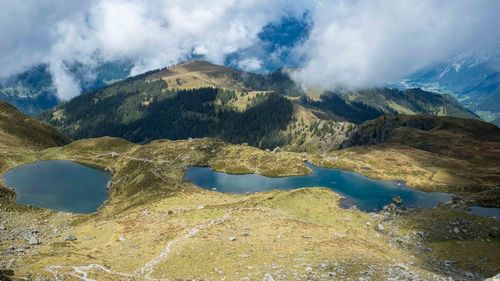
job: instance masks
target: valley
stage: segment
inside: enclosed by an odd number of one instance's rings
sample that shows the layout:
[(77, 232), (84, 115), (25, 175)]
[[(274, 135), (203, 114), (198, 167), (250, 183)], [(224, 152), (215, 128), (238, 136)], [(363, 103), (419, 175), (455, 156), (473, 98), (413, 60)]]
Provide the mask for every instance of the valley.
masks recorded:
[[(103, 137), (78, 140), (68, 144), (60, 143), (53, 147), (12, 142), (2, 148), (1, 172), (22, 164), (40, 160), (69, 160), (105, 169), (113, 175), (108, 200), (96, 213), (86, 215), (58, 212), (15, 204), (13, 190), (1, 187), (0, 238), (1, 265), (3, 278), (14, 278), (82, 280), (150, 280), (201, 279), (222, 280), (300, 279), (319, 280), (342, 279), (350, 280), (359, 278), (405, 280), (417, 279), (444, 280), (449, 277), (459, 280), (480, 280), (499, 271), (498, 249), (500, 242), (498, 235), (499, 221), (489, 218), (470, 215), (464, 209), (469, 205), (495, 206), (499, 201), (491, 196), (499, 193), (494, 186), (499, 172), (495, 171), (499, 141), (493, 138), (484, 148), (489, 150), (473, 150), (465, 157), (457, 159), (431, 150), (425, 151), (403, 144), (384, 143), (315, 153), (280, 151), (267, 151), (247, 145), (233, 145), (217, 139), (203, 138), (184, 140), (158, 140), (144, 144), (136, 144), (117, 138)], [(403, 180), (413, 188), (444, 191), (462, 195), (462, 199), (431, 209), (403, 209), (391, 204), (380, 213), (369, 213), (354, 209), (341, 209), (339, 195), (325, 188), (309, 188), (286, 191), (275, 190), (266, 192), (237, 195), (202, 189), (184, 180), (184, 170), (191, 166), (207, 166), (219, 171), (234, 173), (255, 173), (268, 176), (303, 175), (311, 173), (303, 159), (321, 166), (348, 169), (376, 178)], [(454, 175), (437, 176), (457, 161), (468, 161), (466, 157), (480, 159), (483, 166), (477, 166), (477, 171), (489, 167), (490, 171), (476, 174), (472, 180), (483, 183), (472, 188), (469, 181), (453, 178), (462, 175), (479, 162), (473, 161), (453, 169)], [(437, 129), (427, 134), (454, 133), (452, 125), (440, 126), (444, 132)], [(44, 144), (60, 139), (56, 133), (45, 137)], [(470, 138), (478, 137), (472, 132)]]
[(480, 0), (339, 1), (335, 0), (284, 1), (232, 0), (211, 1), (173, 0), (9, 1), (0, 1), (0, 216), (0, 281), (500, 281), (500, 28), (500, 1)]
[[(142, 74), (81, 95), (39, 115), (40, 121), (21, 113), (6, 103), (0, 102), (0, 175), (17, 167), (36, 167), (41, 163), (62, 163), (82, 164), (110, 174), (106, 199), (96, 212), (71, 213), (30, 206), (20, 200), (24, 191), (0, 182), (0, 277), (4, 280), (403, 280), (481, 280), (500, 272), (498, 219), (471, 214), (470, 207), (500, 208), (500, 166), (500, 128), (482, 121), (451, 98), (419, 90), (377, 89), (326, 93), (314, 99), (304, 95), (284, 72), (258, 75), (198, 61), (194, 61)], [(193, 167), (203, 167), (234, 175), (253, 174), (285, 180), (315, 177), (313, 170), (330, 174), (329, 168), (341, 169), (337, 177), (291, 190), (269, 189), (259, 192), (224, 193), (195, 185), (185, 175)], [(366, 180), (366, 188), (379, 188), (390, 184), (373, 180), (392, 180), (391, 187), (406, 195), (388, 191), (374, 212), (352, 206), (351, 200), (335, 192), (337, 183), (349, 194), (361, 178)], [(422, 194), (431, 198), (434, 194), (421, 192), (449, 193), (453, 200), (441, 203), (416, 197)], [(404, 207), (420, 200), (422, 209)]]

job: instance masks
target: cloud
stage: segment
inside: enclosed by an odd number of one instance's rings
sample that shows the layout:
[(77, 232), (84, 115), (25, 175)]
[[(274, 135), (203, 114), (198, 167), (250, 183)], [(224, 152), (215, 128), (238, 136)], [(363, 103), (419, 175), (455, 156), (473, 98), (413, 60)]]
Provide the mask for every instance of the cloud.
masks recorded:
[(246, 58), (241, 60), (237, 62), (238, 67), (246, 71), (254, 72), (260, 70), (262, 67), (262, 61), (257, 58), (253, 57), (251, 58)]
[[(133, 63), (132, 74), (163, 67), (191, 58), (200, 56), (215, 63), (230, 63), (247, 70), (263, 70), (269, 65), (301, 67), (293, 76), (305, 86), (329, 88), (338, 86), (359, 87), (377, 85), (403, 77), (418, 69), (447, 58), (462, 50), (481, 48), (499, 40), (500, 2), (484, 0), (471, 1), (465, 0), (447, 1), (429, 0), (425, 1), (367, 0), (348, 1), (338, 0), (325, 1), (317, 0), (216, 0), (212, 1), (196, 0), (91, 0), (87, 1), (39, 0), (35, 1), (3, 1), (0, 10), (0, 78), (18, 72), (40, 63), (48, 63), (60, 98), (68, 99), (78, 94), (81, 82), (71, 76), (68, 67), (77, 63), (85, 65), (88, 76), (83, 78), (90, 81), (100, 63), (112, 61), (129, 61)], [(299, 35), (300, 43), (295, 44), (295, 31)], [(285, 19), (299, 19), (295, 25)]]
[(367, 1), (326, 1), (318, 3), (312, 11), (313, 25), (309, 39), (296, 50), (296, 55), (304, 60), (302, 68), (294, 73), (294, 77), (306, 87), (333, 88), (338, 87), (363, 87), (378, 86), (387, 82), (403, 78), (417, 70), (448, 58), (464, 50), (477, 50), (490, 47), (500, 38), (500, 13), (500, 2), (484, 0), (472, 1), (465, 0), (447, 1), (430, 0), (426, 1), (416, 0), (399, 1), (395, 0), (371, 0)]
[[(78, 94), (78, 86), (76, 81), (70, 77), (65, 66), (77, 62), (96, 67), (97, 62), (127, 59), (135, 63), (130, 74), (137, 74), (145, 71), (170, 65), (193, 56), (201, 56), (215, 63), (223, 63), (225, 56), (251, 46), (259, 41), (258, 35), (264, 26), (291, 14), (301, 14), (306, 7), (307, 1), (294, 1), (278, 0), (270, 2), (263, 0), (216, 0), (212, 1), (192, 0), (188, 1), (174, 0), (163, 0), (141, 1), (137, 0), (49, 1), (10, 1), (3, 4), (0, 25), (0, 36), (9, 40), (2, 40), (0, 47), (2, 68), (0, 76), (8, 75), (37, 63), (46, 62), (50, 64), (59, 97), (66, 99)], [(246, 66), (255, 67), (255, 61), (250, 65), (248, 60)], [(14, 30), (10, 27), (20, 27)]]

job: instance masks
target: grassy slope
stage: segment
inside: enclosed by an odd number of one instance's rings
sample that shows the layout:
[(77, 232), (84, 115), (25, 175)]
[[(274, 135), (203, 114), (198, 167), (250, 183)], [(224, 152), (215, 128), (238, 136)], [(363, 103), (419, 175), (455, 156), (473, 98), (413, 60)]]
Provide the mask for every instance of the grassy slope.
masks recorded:
[(187, 89), (207, 87), (216, 87), (239, 91), (248, 90), (237, 78), (242, 75), (243, 72), (228, 67), (217, 65), (215, 65), (205, 61), (188, 61), (154, 74), (146, 78), (151, 80), (160, 79), (164, 80), (171, 89)]
[(69, 142), (69, 139), (50, 126), (21, 113), (12, 106), (4, 102), (0, 101), (0, 147), (8, 147), (13, 148), (20, 147), (25, 148), (38, 149), (65, 144)]

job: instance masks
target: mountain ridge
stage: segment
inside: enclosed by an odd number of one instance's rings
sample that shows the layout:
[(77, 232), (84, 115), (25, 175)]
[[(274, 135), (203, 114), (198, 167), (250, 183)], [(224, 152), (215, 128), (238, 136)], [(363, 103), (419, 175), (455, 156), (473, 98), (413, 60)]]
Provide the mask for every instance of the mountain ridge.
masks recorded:
[(350, 123), (359, 123), (385, 114), (424, 113), (437, 115), (442, 114), (451, 114), (463, 117), (478, 118), (473, 114), (464, 109), (451, 98), (437, 94), (418, 90), (401, 91), (383, 88), (379, 89), (352, 91), (347, 93), (326, 92), (320, 101), (310, 101), (285, 72), (281, 71), (265, 75), (245, 72), (203, 61), (190, 61), (165, 68), (147, 72), (79, 96), (41, 115), (41, 119), (51, 124), (75, 139), (110, 135), (141, 143), (163, 138), (176, 139), (185, 139), (189, 137), (217, 137), (232, 143), (246, 143), (263, 148), (288, 147), (296, 150), (327, 149), (338, 147), (353, 127)]

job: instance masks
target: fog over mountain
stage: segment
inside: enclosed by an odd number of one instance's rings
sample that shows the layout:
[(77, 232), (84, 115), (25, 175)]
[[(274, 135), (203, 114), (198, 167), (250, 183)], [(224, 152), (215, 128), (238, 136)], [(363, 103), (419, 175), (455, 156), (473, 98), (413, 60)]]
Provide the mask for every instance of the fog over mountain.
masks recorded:
[[(381, 85), (386, 82), (402, 78), (422, 68), (447, 59), (464, 50), (480, 50), (489, 48), (500, 39), (500, 29), (489, 27), (500, 26), (500, 1), (393, 1), (389, 0), (363, 1), (265, 1), (257, 0), (179, 1), (171, 0), (139, 1), (133, 0), (43, 1), (3, 1), (0, 11), (0, 37), (10, 39), (0, 41), (0, 77), (6, 77), (42, 63), (48, 63), (59, 98), (68, 99), (80, 94), (82, 87), (68, 69), (76, 63), (86, 65), (89, 77), (100, 64), (111, 61), (132, 61), (131, 75), (173, 64), (192, 58), (202, 58), (215, 63), (225, 63), (250, 71), (265, 71), (287, 66), (300, 69), (293, 74), (294, 78), (306, 87), (364, 87)], [(295, 28), (287, 29), (280, 28), (280, 23), (291, 18), (298, 23)]]

